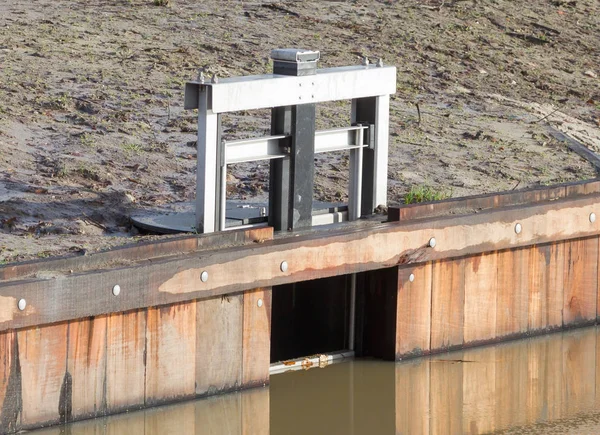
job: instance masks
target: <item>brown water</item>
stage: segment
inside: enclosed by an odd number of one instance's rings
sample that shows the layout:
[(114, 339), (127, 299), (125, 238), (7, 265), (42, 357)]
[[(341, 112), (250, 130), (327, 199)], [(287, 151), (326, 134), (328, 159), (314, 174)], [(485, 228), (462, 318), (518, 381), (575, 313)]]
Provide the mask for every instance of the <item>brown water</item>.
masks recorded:
[(600, 434), (600, 385), (600, 367), (596, 350), (600, 343), (600, 333), (597, 327), (579, 330), (482, 348), (455, 352), (395, 364), (371, 360), (341, 363), (322, 369), (315, 369), (272, 376), (270, 387), (74, 424), (35, 432), (36, 435), (65, 434), (77, 435), (100, 434), (122, 435), (129, 434), (374, 434), (458, 434), (462, 433), (559, 434)]

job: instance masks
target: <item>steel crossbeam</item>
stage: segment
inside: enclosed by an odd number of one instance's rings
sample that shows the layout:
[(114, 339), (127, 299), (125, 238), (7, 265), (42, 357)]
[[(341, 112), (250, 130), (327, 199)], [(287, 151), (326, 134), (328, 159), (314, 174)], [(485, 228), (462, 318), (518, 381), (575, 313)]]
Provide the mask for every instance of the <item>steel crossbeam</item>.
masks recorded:
[(354, 66), (320, 69), (313, 76), (291, 76), (271, 74), (217, 79), (217, 83), (187, 82), (185, 89), (185, 109), (198, 109), (198, 92), (204, 88), (209, 89), (211, 111), (219, 113), (267, 108), (341, 100), (348, 100), (376, 96), (394, 94), (396, 87), (396, 68), (392, 66), (383, 66), (370, 65), (366, 66)]

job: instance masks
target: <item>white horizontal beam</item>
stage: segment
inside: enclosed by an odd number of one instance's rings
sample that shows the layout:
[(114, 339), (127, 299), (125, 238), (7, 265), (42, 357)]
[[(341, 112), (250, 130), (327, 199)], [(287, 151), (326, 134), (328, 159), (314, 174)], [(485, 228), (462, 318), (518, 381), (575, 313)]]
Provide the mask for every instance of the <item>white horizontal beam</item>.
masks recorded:
[(235, 141), (225, 142), (225, 164), (230, 164), (263, 160), (267, 160), (279, 158), (283, 158), (287, 155), (281, 150), (280, 141), (289, 137), (284, 135), (278, 135), (251, 139), (239, 140)]
[(327, 130), (317, 131), (315, 137), (314, 150), (315, 154), (319, 153), (337, 151), (349, 150), (365, 146), (362, 144), (356, 144), (357, 130), (366, 130), (367, 126), (354, 126), (352, 127), (331, 129)]
[(303, 76), (289, 76), (268, 74), (262, 75), (219, 79), (218, 83), (209, 83), (187, 82), (185, 90), (185, 109), (198, 109), (198, 93), (200, 88), (209, 88), (210, 107), (214, 113), (218, 113), (267, 108), (361, 98), (394, 94), (396, 90), (396, 68), (392, 66), (378, 67), (374, 65), (367, 66), (354, 66), (320, 69), (315, 75)]
[(316, 214), (312, 216), (312, 226), (326, 225), (348, 221), (348, 211), (339, 211), (335, 212)]
[[(288, 156), (282, 149), (282, 141), (291, 137), (284, 135), (277, 135), (275, 136), (270, 136), (224, 142), (225, 150), (225, 165), (237, 163), (276, 159)], [(369, 127), (363, 126), (353, 126), (317, 131), (315, 134), (315, 153), (319, 153), (350, 150), (366, 146), (365, 144), (356, 144), (357, 131), (361, 130), (365, 130)]]

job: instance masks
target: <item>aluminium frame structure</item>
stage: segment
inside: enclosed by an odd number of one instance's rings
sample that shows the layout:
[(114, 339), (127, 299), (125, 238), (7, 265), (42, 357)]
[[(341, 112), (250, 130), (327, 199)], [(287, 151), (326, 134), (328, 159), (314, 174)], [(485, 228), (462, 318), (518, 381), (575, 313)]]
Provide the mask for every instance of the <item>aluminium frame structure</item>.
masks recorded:
[[(315, 68), (320, 56), (319, 52), (294, 49), (281, 49), (272, 51), (274, 69), (273, 74), (218, 79), (215, 75), (208, 81), (201, 74), (196, 81), (187, 83), (185, 89), (185, 109), (198, 109), (197, 170), (197, 187), (195, 217), (196, 231), (206, 233), (225, 230), (226, 171), (229, 164), (261, 160), (270, 160), (269, 199), (269, 224), (276, 230), (291, 230), (313, 226), (312, 203), (314, 180), (314, 153), (350, 150), (350, 175), (348, 219), (353, 220), (372, 213), (376, 206), (387, 204), (387, 173), (389, 130), (389, 102), (396, 89), (396, 68), (379, 62), (369, 65), (368, 60), (362, 65), (320, 69)], [(270, 136), (249, 140), (221, 141), (221, 114), (229, 112), (270, 108), (272, 112)], [(316, 132), (315, 127), (315, 104), (335, 100), (352, 100), (351, 126)]]

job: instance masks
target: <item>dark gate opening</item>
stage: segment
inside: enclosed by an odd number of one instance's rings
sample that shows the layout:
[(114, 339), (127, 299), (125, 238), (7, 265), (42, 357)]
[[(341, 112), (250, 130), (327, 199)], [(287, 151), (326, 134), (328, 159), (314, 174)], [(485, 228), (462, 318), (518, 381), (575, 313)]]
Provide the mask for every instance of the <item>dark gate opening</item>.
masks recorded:
[(398, 267), (394, 267), (360, 273), (356, 274), (356, 292), (355, 351), (357, 357), (372, 357), (387, 360), (395, 360), (398, 283)]
[(349, 324), (350, 288), (350, 275), (334, 277), (273, 287), (272, 298), (271, 355), (271, 362), (293, 359), (317, 354), (334, 352), (349, 349)]

